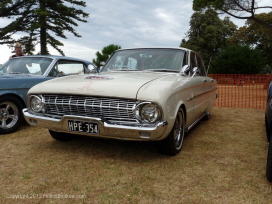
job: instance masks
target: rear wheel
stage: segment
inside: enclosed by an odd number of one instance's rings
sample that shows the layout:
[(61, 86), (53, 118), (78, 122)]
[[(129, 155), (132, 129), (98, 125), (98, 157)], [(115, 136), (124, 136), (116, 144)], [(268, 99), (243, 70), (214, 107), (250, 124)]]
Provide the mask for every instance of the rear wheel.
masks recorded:
[(73, 139), (73, 135), (68, 133), (58, 132), (50, 130), (49, 131), (50, 135), (56, 140), (61, 141), (68, 141)]
[(181, 108), (180, 108), (176, 116), (176, 118), (172, 129), (169, 135), (164, 139), (160, 141), (159, 142), (159, 149), (161, 153), (173, 156), (179, 153), (181, 150), (184, 138), (185, 132), (185, 117), (184, 110)]
[(23, 106), (20, 100), (15, 97), (11, 96), (2, 96), (4, 97), (0, 97), (0, 134), (8, 134), (14, 132), (19, 128), (23, 121), (23, 114), (22, 112)]

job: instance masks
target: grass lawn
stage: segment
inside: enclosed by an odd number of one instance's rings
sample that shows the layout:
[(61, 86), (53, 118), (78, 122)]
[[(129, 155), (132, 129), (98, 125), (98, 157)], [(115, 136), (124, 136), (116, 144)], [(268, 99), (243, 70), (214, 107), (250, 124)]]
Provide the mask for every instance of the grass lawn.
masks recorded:
[(156, 148), (156, 142), (136, 142), (78, 137), (75, 141), (63, 142), (54, 141), (45, 129), (34, 128), (25, 124), (18, 132), (12, 134), (0, 136), (0, 181), (1, 185), (0, 192), (0, 203), (56, 203), (60, 204), (73, 203), (136, 203), (154, 203), (158, 204), (189, 203), (227, 203), (272, 203), (272, 184), (267, 181), (265, 176), (267, 149), (264, 120), (264, 109), (243, 109), (221, 108), (216, 107), (213, 112), (209, 121), (201, 121), (192, 131), (187, 134), (182, 151), (177, 156), (171, 157), (159, 154)]

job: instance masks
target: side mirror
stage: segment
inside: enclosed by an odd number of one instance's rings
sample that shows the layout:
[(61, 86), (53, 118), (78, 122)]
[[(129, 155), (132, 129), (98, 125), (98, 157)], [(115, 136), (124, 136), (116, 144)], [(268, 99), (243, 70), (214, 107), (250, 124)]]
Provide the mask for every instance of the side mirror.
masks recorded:
[(93, 73), (97, 72), (96, 69), (96, 67), (94, 65), (90, 64), (88, 66), (89, 73), (88, 71), (89, 74), (90, 72)]
[(193, 70), (192, 78), (193, 76), (194, 78), (194, 76), (199, 74), (200, 73), (200, 69), (199, 71), (198, 67), (194, 67)]
[(180, 71), (180, 74), (183, 75), (187, 75), (188, 76), (190, 72), (190, 68), (189, 65), (184, 65)]

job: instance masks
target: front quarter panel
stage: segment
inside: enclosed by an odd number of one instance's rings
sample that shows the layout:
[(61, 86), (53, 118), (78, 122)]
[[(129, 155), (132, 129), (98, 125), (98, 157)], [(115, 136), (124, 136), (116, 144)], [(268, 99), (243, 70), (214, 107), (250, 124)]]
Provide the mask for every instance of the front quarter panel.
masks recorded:
[(0, 90), (0, 96), (10, 94), (16, 95), (20, 97), (26, 104), (26, 99), (28, 90), (35, 85), (39, 83), (51, 79), (42, 77), (32, 78), (28, 77), (26, 78), (15, 78), (7, 79), (9, 78), (1, 79)]
[(137, 95), (138, 100), (148, 101), (152, 101), (159, 104), (163, 111), (163, 120), (167, 121), (169, 125), (163, 137), (163, 138), (167, 137), (173, 126), (177, 111), (182, 104), (184, 104), (187, 113), (187, 117), (186, 124), (189, 124), (194, 116), (193, 115), (193, 104), (192, 100), (186, 100), (192, 96), (191, 88), (194, 84), (190, 77), (185, 77), (178, 74), (172, 74), (162, 78), (158, 79), (151, 82), (140, 88), (140, 89)]

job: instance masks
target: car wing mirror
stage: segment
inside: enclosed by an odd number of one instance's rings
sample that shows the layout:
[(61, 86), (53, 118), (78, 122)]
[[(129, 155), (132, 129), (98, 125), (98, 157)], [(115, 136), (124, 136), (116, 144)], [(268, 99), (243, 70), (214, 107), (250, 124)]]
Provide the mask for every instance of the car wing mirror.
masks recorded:
[(65, 76), (65, 73), (62, 71), (58, 71), (57, 73), (57, 77), (61, 77)]
[(181, 75), (185, 75), (188, 76), (190, 72), (190, 68), (189, 65), (185, 65), (181, 68), (180, 73)]
[(193, 77), (196, 75), (199, 75), (200, 73), (200, 71), (198, 67), (194, 67), (193, 70), (192, 78)]
[(89, 63), (88, 67), (89, 72), (88, 73), (92, 72), (90, 73), (96, 73), (97, 71), (96, 67), (94, 65), (90, 64)]

